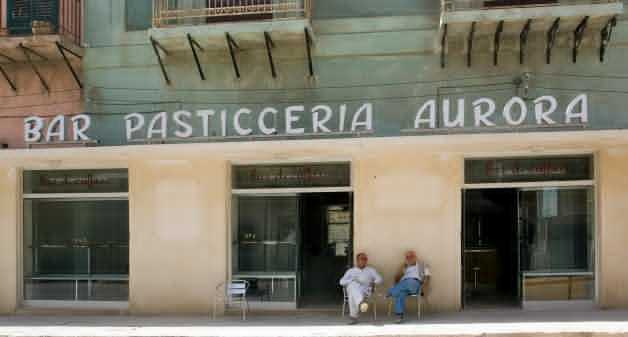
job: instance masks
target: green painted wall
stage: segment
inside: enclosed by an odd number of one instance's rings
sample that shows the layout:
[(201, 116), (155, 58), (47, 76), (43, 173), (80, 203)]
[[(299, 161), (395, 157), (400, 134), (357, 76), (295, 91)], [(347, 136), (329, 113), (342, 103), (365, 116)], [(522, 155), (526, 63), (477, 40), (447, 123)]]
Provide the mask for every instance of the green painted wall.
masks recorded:
[[(91, 134), (106, 144), (124, 144), (123, 115), (132, 112), (150, 114), (159, 111), (192, 110), (205, 108), (226, 109), (232, 113), (242, 106), (258, 111), (265, 106), (283, 106), (302, 102), (307, 106), (323, 103), (333, 106), (370, 102), (375, 106), (375, 136), (392, 136), (405, 135), (401, 130), (412, 126), (414, 115), (424, 101), (431, 98), (466, 97), (468, 101), (481, 96), (489, 96), (501, 101), (524, 92), (514, 83), (524, 72), (531, 75), (528, 93), (530, 97), (550, 94), (566, 100), (580, 93), (588, 93), (590, 101), (590, 129), (627, 128), (628, 72), (624, 60), (628, 58), (628, 22), (621, 20), (616, 28), (605, 64), (598, 61), (599, 28), (588, 30), (577, 64), (571, 62), (572, 33), (562, 31), (554, 51), (551, 66), (544, 63), (545, 33), (539, 32), (530, 36), (528, 61), (519, 66), (516, 40), (505, 41), (500, 54), (500, 66), (492, 66), (492, 35), (478, 35), (474, 45), (473, 66), (469, 68), (465, 63), (464, 36), (450, 39), (448, 62), (446, 69), (440, 67), (437, 1), (423, 1), (317, 0), (312, 29), (315, 35), (314, 60), (315, 78), (308, 77), (305, 47), (303, 43), (278, 41), (273, 54), (280, 74), (276, 80), (271, 77), (266, 52), (263, 48), (247, 48), (237, 55), (242, 74), (242, 79), (235, 79), (227, 48), (200, 53), (201, 62), (207, 76), (206, 82), (200, 79), (190, 52), (177, 52), (165, 57), (166, 68), (172, 80), (171, 86), (165, 84), (148, 38), (149, 30), (127, 31), (128, 21), (124, 13), (130, 11), (124, 0), (87, 0), (87, 39), (91, 48), (86, 49), (85, 65), (87, 109), (95, 116)], [(492, 132), (515, 131), (498, 129)]]

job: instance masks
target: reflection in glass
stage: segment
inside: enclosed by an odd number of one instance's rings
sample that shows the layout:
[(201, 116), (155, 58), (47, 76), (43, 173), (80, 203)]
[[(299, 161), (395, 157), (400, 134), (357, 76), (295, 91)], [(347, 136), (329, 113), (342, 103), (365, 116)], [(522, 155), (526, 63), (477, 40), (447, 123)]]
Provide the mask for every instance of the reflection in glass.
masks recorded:
[(594, 291), (594, 229), (593, 212), (594, 208), (592, 188), (576, 188), (533, 190), (524, 190), (520, 193), (521, 215), (521, 267), (524, 277), (523, 283), (525, 300), (559, 300), (592, 299)]

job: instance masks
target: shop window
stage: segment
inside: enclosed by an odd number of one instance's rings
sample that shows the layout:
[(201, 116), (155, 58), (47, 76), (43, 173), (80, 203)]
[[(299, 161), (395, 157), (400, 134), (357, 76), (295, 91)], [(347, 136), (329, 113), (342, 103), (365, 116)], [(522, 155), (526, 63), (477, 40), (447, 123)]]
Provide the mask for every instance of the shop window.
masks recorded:
[(129, 245), (129, 212), (127, 196), (128, 182), (126, 170), (101, 170), (97, 171), (32, 171), (24, 173), (23, 231), (24, 299), (28, 301), (37, 300), (76, 301), (128, 301)]

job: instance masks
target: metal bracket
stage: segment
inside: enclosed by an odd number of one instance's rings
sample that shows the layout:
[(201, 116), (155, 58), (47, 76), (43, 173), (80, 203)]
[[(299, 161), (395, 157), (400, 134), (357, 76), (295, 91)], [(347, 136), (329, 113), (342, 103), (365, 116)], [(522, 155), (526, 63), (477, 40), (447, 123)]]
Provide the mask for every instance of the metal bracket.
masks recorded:
[(471, 27), (467, 40), (468, 44), (467, 53), (467, 66), (471, 68), (472, 62), (472, 55), (473, 43), (476, 27), (476, 21), (472, 22)]
[(270, 33), (265, 31), (264, 33), (265, 43), (266, 48), (269, 62), (271, 71), (272, 77), (276, 79), (277, 75), (272, 53), (272, 49), (275, 48), (275, 44), (271, 38)]
[(304, 33), (308, 60), (309, 72), (310, 76), (313, 77), (314, 75), (313, 61), (312, 57), (312, 53), (311, 49), (313, 44), (313, 40), (307, 27), (305, 28), (304, 29)]
[(531, 29), (532, 19), (528, 19), (522, 30), (520, 34), (519, 56), (519, 61), (521, 65), (524, 64), (525, 58), (525, 52), (526, 52), (529, 33)]
[(2, 53), (0, 53), (0, 58), (3, 58), (9, 61), (10, 62), (15, 63), (19, 62), (17, 60)]
[(606, 51), (611, 40), (612, 34), (614, 28), (617, 24), (617, 17), (612, 17), (606, 24), (601, 31), (600, 57), (600, 62), (604, 62)]
[(582, 43), (582, 42), (587, 25), (588, 24), (589, 16), (585, 16), (579, 24), (573, 33), (574, 35), (574, 43), (572, 53), (572, 62), (575, 63), (577, 62), (577, 58), (579, 49)]
[(549, 64), (551, 63), (552, 49), (554, 47), (557, 35), (559, 30), (560, 24), (560, 18), (556, 18), (547, 33), (546, 57), (546, 63)]
[(495, 32), (494, 39), (494, 49), (493, 62), (494, 66), (498, 66), (498, 59), (500, 48), (501, 41), (501, 37), (504, 27), (504, 22), (502, 19), (498, 24)]
[(225, 33), (227, 43), (231, 58), (235, 74), (238, 79), (241, 77), (240, 72), (235, 53), (236, 50), (240, 50), (239, 46), (237, 44), (228, 32)]
[(162, 45), (151, 36), (150, 39), (151, 44), (153, 48), (155, 54), (158, 60), (159, 65), (161, 69), (162, 74), (167, 85), (170, 85), (171, 83), (164, 64), (159, 51), (160, 50), (166, 55), (168, 55), (168, 52)]
[(75, 81), (82, 90), (83, 86), (83, 85), (78, 76), (78, 75), (75, 70), (72, 66), (65, 52), (67, 51), (67, 52), (76, 57), (82, 60), (82, 56), (72, 51), (65, 47), (59, 42), (55, 42), (55, 43), (59, 52), (62, 56), (73, 77)]
[(13, 92), (17, 92), (17, 88), (15, 82), (12, 81), (9, 77), (4, 68), (0, 65), (0, 73), (2, 76), (4, 78), (11, 88)]
[(31, 67), (34, 72), (39, 79), (41, 84), (47, 92), (51, 92), (49, 86), (35, 65), (32, 61), (31, 57), (31, 53), (45, 60), (48, 60), (44, 56), (36, 52), (20, 43), (19, 47), (22, 51), (24, 55)]
[(441, 53), (440, 58), (441, 68), (445, 68), (446, 64), (446, 52), (447, 44), (448, 28), (448, 24), (445, 23), (443, 26), (443, 30), (441, 38)]
[(197, 67), (197, 70), (201, 79), (202, 80), (206, 80), (206, 78), (198, 57), (197, 50), (195, 49), (199, 49), (202, 53), (204, 50), (196, 40), (192, 37), (190, 33), (188, 33), (187, 36), (188, 42), (193, 55), (194, 60)]

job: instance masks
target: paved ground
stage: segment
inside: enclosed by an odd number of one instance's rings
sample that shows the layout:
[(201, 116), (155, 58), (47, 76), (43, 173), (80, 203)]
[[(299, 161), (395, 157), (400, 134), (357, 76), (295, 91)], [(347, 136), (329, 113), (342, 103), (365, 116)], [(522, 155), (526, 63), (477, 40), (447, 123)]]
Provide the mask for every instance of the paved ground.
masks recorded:
[(515, 310), (494, 311), (486, 310), (447, 314), (427, 314), (422, 321), (411, 320), (402, 325), (395, 325), (386, 316), (375, 322), (365, 318), (363, 323), (357, 326), (347, 326), (344, 320), (336, 314), (316, 312), (299, 312), (291, 314), (253, 315), (244, 323), (234, 316), (212, 321), (205, 317), (171, 317), (89, 316), (21, 315), (0, 317), (0, 336), (188, 336), (271, 337), (382, 336), (465, 336), (500, 337), (511, 335), (523, 336), (542, 335), (546, 337), (604, 337), (628, 335), (628, 311), (546, 312), (534, 312)]

